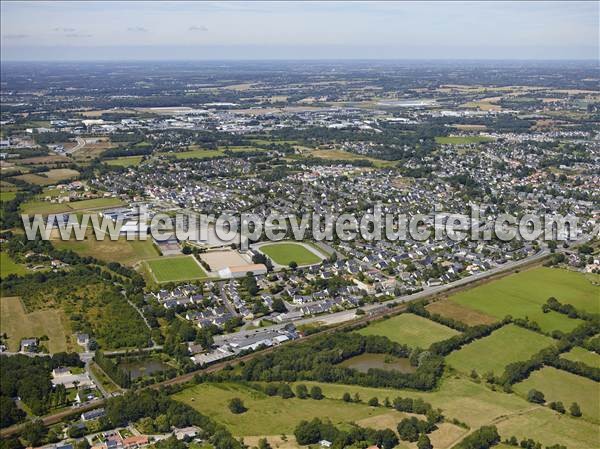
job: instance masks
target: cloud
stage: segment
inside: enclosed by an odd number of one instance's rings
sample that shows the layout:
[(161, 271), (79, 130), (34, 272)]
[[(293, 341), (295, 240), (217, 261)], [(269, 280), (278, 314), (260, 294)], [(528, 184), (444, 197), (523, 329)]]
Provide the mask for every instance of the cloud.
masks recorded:
[(68, 33), (72, 33), (76, 31), (77, 30), (73, 28), (63, 27), (56, 27), (58, 28), (54, 28), (53, 31), (58, 32)]
[(138, 26), (134, 26), (136, 27), (129, 27), (128, 26), (127, 31), (131, 32), (140, 33), (145, 33), (149, 31), (146, 28)]
[(193, 25), (189, 27), (189, 31), (199, 31), (204, 32), (208, 31), (208, 28), (204, 25)]
[(29, 35), (25, 34), (6, 34), (2, 36), (4, 37), (2, 38), (9, 39), (13, 39), (15, 40), (20, 39), (24, 39), (29, 37)]
[(94, 35), (89, 34), (75, 33), (68, 33), (70, 34), (66, 34), (65, 37), (70, 38), (76, 39), (83, 38), (90, 38)]

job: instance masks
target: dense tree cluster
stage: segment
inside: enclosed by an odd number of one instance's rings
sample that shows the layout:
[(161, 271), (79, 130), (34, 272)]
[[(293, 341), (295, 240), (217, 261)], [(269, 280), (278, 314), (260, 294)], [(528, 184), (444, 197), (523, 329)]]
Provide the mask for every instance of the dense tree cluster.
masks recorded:
[[(37, 272), (20, 277), (10, 276), (2, 282), (1, 291), (3, 296), (20, 296), (22, 300), (29, 310), (33, 310), (54, 307), (67, 307), (72, 311), (69, 315), (72, 329), (76, 332), (89, 333), (104, 348), (145, 347), (151, 343), (149, 330), (138, 313), (128, 302), (122, 293), (123, 285), (116, 285), (110, 273), (98, 266), (75, 265), (69, 271)], [(104, 312), (101, 314), (96, 313), (99, 308)], [(136, 290), (130, 285), (132, 291)]]
[(403, 418), (398, 424), (397, 427), (398, 434), (401, 440), (412, 442), (416, 442), (421, 434), (427, 434), (437, 429), (437, 426), (433, 423), (427, 420), (421, 420), (415, 417)]
[(159, 421), (162, 426), (168, 430), (173, 426), (179, 428), (194, 425), (200, 427), (203, 432), (202, 436), (217, 449), (241, 449), (240, 445), (225, 428), (217, 424), (211, 419), (187, 405), (173, 400), (164, 391), (145, 390), (140, 392), (129, 392), (124, 395), (108, 399), (106, 407), (106, 418), (113, 427), (126, 425), (130, 422), (137, 421), (143, 418), (150, 418), (156, 422)]
[(248, 381), (280, 381), (291, 382), (299, 380), (312, 380), (324, 382), (332, 382), (377, 387), (402, 388), (411, 388), (423, 390), (434, 388), (443, 370), (443, 359), (437, 355), (425, 354), (420, 358), (419, 365), (414, 373), (401, 373), (372, 368), (365, 374), (356, 370), (339, 366), (340, 362), (357, 355), (368, 353), (388, 354), (400, 357), (408, 357), (411, 351), (407, 346), (392, 342), (384, 336), (364, 336), (353, 333), (338, 333), (317, 337), (309, 341), (283, 347), (276, 351), (258, 356), (245, 363), (241, 373), (241, 379)]
[(0, 366), (0, 427), (5, 427), (20, 421), (25, 415), (16, 407), (12, 398), (20, 397), (22, 402), (28, 406), (35, 415), (42, 415), (48, 411), (51, 406), (58, 406), (67, 403), (67, 396), (64, 386), (53, 387), (51, 381), (51, 373), (54, 368), (69, 366), (82, 368), (83, 364), (76, 353), (58, 353), (50, 357), (29, 357), (25, 355), (2, 356)]
[(341, 430), (337, 428), (331, 423), (327, 421), (323, 421), (315, 417), (312, 421), (301, 421), (295, 428), (294, 434), (299, 445), (304, 445), (315, 444), (322, 440), (326, 440), (332, 442), (332, 449), (341, 449), (345, 447), (355, 445), (358, 447), (363, 447), (367, 445), (376, 445), (382, 449), (391, 449), (397, 445), (399, 441), (394, 432), (390, 429), (376, 430), (357, 426), (353, 426), (350, 430)]
[(488, 449), (495, 445), (500, 441), (500, 437), (495, 426), (483, 426), (464, 438), (458, 446), (461, 449)]

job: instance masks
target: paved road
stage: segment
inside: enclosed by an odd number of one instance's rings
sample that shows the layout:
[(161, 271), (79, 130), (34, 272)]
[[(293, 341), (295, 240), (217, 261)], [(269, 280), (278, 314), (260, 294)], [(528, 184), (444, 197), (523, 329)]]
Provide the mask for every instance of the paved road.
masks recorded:
[(79, 137), (76, 137), (77, 145), (74, 147), (70, 149), (65, 149), (65, 152), (71, 154), (79, 150), (85, 146), (86, 144), (85, 140)]

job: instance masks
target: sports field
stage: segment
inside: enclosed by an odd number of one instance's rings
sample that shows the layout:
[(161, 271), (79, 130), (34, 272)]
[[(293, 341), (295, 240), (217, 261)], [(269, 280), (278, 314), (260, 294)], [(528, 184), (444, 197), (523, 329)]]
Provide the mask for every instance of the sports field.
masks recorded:
[(309, 250), (302, 245), (297, 243), (290, 243), (283, 242), (279, 243), (274, 243), (260, 246), (259, 250), (273, 260), (277, 264), (287, 266), (290, 262), (295, 261), (299, 266), (315, 264), (321, 262), (322, 259), (313, 252)]
[(146, 263), (157, 282), (171, 282), (206, 278), (207, 274), (198, 263), (194, 260), (193, 256), (177, 256), (175, 257), (166, 257), (148, 260)]
[(583, 416), (596, 422), (600, 422), (599, 387), (598, 383), (584, 377), (551, 367), (546, 366), (540, 370), (535, 371), (525, 380), (517, 384), (513, 388), (517, 393), (525, 397), (530, 389), (535, 389), (540, 391), (544, 394), (546, 402), (557, 401), (561, 401), (567, 410), (572, 402), (577, 402), (581, 409)]
[(447, 363), (458, 370), (468, 374), (474, 369), (481, 375), (490, 371), (497, 375), (501, 375), (505, 366), (513, 362), (526, 360), (543, 348), (550, 347), (555, 343), (553, 339), (529, 330), (510, 324), (495, 331), (489, 336), (474, 341), (458, 350), (451, 353), (446, 357)]
[[(18, 297), (2, 297), (0, 301), (0, 333), (6, 333), (8, 337), (7, 343), (10, 351), (18, 351), (20, 346), (20, 340), (29, 337), (37, 337), (48, 336), (48, 341), (41, 343), (47, 346), (51, 353), (59, 352), (67, 350), (67, 334), (60, 311), (52, 309), (42, 310), (38, 310), (30, 313), (26, 313), (20, 300)], [(65, 323), (69, 322), (65, 319)]]
[(424, 349), (428, 348), (432, 343), (449, 338), (460, 333), (455, 330), (414, 314), (404, 313), (385, 320), (376, 322), (358, 331), (361, 335), (379, 335), (384, 336), (393, 341), (413, 347), (420, 347)]
[(5, 277), (11, 274), (22, 275), (27, 273), (26, 267), (16, 262), (10, 257), (8, 253), (4, 252), (0, 252), (0, 277), (4, 278)]
[(474, 288), (462, 291), (451, 296), (450, 300), (499, 319), (509, 315), (521, 318), (527, 317), (531, 320), (537, 322), (544, 331), (558, 330), (569, 332), (583, 322), (581, 320), (571, 319), (561, 314), (553, 312), (543, 313), (541, 306), (552, 296), (556, 297), (560, 302), (571, 304), (578, 308), (591, 312), (597, 313), (600, 307), (600, 288), (593, 285), (582, 274), (562, 269), (540, 267), (517, 273)]
[(575, 346), (572, 350), (567, 353), (561, 355), (561, 359), (562, 358), (576, 362), (581, 362), (591, 367), (600, 368), (600, 356), (596, 353), (580, 347)]
[[(206, 414), (227, 427), (235, 436), (258, 435), (280, 435), (284, 433), (292, 433), (297, 424), (302, 420), (310, 420), (316, 417), (323, 419), (329, 419), (335, 424), (348, 423), (373, 416), (392, 413), (397, 416), (398, 422), (406, 415), (384, 408), (372, 408), (365, 404), (346, 403), (339, 400), (324, 399), (320, 400), (306, 399), (302, 400), (296, 398), (284, 399), (278, 396), (271, 397), (261, 392), (239, 384), (231, 383), (205, 383), (184, 390), (174, 395), (174, 399), (190, 405), (202, 413)], [(248, 410), (244, 413), (236, 415), (230, 412), (227, 405), (230, 399), (235, 397), (241, 398)]]

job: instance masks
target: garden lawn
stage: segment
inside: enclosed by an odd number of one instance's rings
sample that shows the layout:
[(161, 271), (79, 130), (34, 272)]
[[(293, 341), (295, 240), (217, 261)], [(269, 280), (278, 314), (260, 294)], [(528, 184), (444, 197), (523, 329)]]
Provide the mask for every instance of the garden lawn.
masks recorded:
[(556, 342), (551, 338), (512, 324), (508, 324), (493, 332), (488, 336), (474, 341), (447, 356), (446, 360), (449, 365), (465, 373), (469, 373), (474, 369), (481, 375), (490, 371), (497, 375), (501, 375), (507, 365), (513, 362), (528, 360), (533, 355), (542, 349), (551, 346)]
[(395, 342), (401, 343), (413, 347), (420, 347), (424, 349), (428, 348), (432, 343), (444, 340), (460, 333), (455, 330), (420, 316), (408, 313), (404, 313), (384, 320), (373, 323), (357, 332), (363, 335), (377, 335), (384, 336)]
[[(280, 435), (284, 433), (291, 434), (300, 421), (316, 418), (329, 419), (335, 424), (348, 423), (373, 416), (391, 413), (390, 409), (369, 407), (365, 404), (346, 403), (339, 400), (324, 399), (320, 400), (306, 399), (302, 400), (296, 398), (284, 399), (278, 396), (269, 396), (261, 392), (240, 384), (230, 383), (204, 383), (184, 390), (174, 395), (174, 399), (187, 404), (191, 406), (200, 412), (211, 417), (228, 428), (235, 436), (266, 435)], [(228, 407), (229, 400), (236, 397), (240, 398), (248, 410), (241, 414), (233, 414)], [(404, 415), (400, 413), (391, 411), (397, 415), (397, 421), (401, 420)]]
[(513, 386), (514, 391), (525, 398), (531, 389), (535, 389), (540, 391), (544, 394), (546, 402), (557, 401), (561, 401), (567, 410), (573, 402), (577, 402), (582, 412), (583, 416), (596, 422), (600, 422), (599, 390), (600, 384), (590, 379), (551, 367), (547, 366), (539, 370), (535, 371), (525, 380)]
[(169, 282), (189, 280), (206, 278), (207, 274), (198, 263), (194, 260), (193, 256), (179, 256), (175, 257), (165, 257), (146, 261), (146, 262), (157, 282)]
[(273, 243), (271, 244), (263, 245), (259, 247), (259, 250), (273, 260), (276, 264), (287, 266), (292, 261), (296, 262), (299, 266), (315, 264), (321, 262), (322, 259), (314, 253), (303, 246), (303, 245), (295, 243)]
[(450, 296), (450, 300), (496, 318), (501, 319), (507, 315), (520, 318), (527, 317), (531, 320), (537, 322), (543, 330), (548, 331), (559, 330), (565, 332), (569, 332), (583, 322), (581, 320), (571, 319), (564, 315), (555, 312), (543, 313), (541, 306), (553, 295), (562, 303), (568, 303), (578, 308), (589, 312), (598, 313), (600, 309), (600, 287), (593, 286), (582, 274), (562, 269), (541, 267), (510, 275), (500, 279), (494, 280), (474, 288), (460, 292)]

